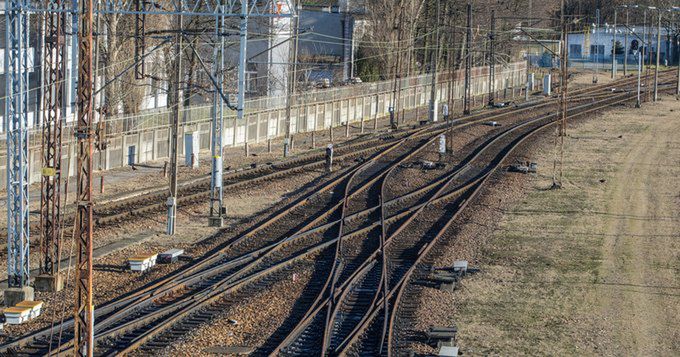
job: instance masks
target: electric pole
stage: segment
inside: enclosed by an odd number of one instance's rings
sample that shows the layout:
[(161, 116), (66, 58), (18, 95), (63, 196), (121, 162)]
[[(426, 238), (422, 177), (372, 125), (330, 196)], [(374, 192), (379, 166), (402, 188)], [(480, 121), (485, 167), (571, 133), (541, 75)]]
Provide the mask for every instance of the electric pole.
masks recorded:
[(617, 64), (616, 56), (617, 42), (616, 38), (617, 32), (617, 10), (615, 7), (614, 14), (614, 20), (612, 50), (612, 59), (611, 78), (616, 80)]
[(623, 66), (624, 76), (625, 78), (627, 76), (627, 72), (628, 52), (628, 44), (629, 22), (629, 7), (628, 5), (624, 5), (626, 9), (626, 24), (624, 44), (624, 62)]
[(223, 160), (222, 156), (223, 150), (222, 136), (223, 132), (223, 125), (224, 103), (219, 92), (223, 91), (224, 76), (223, 72), (225, 59), (224, 54), (225, 41), (222, 32), (225, 26), (224, 20), (224, 16), (215, 18), (215, 34), (219, 41), (214, 47), (213, 52), (213, 77), (217, 80), (219, 80), (218, 85), (213, 95), (212, 116), (211, 161), (211, 180), (209, 225), (215, 227), (222, 227), (224, 216), (226, 213), (223, 202), (223, 180), (222, 176), (223, 168)]
[(389, 111), (390, 119), (390, 129), (398, 129), (398, 120), (394, 118), (399, 112), (397, 107), (399, 100), (398, 95), (401, 89), (400, 86), (401, 78), (400, 74), (401, 54), (401, 48), (404, 13), (404, 7), (402, 2), (399, 13), (399, 19), (397, 22), (397, 35), (396, 58), (393, 65), (393, 80), (392, 103)]
[[(297, 9), (295, 18), (289, 21), (289, 32), (293, 39), (293, 44), (290, 48), (289, 53), (289, 61), (292, 61), (292, 71), (289, 65), (288, 72), (288, 83), (286, 103), (286, 131), (284, 141), (283, 156), (288, 157), (290, 153), (292, 136), (291, 133), (292, 128), (291, 113), (296, 90), (297, 73), (299, 25), (299, 15), (301, 11), (300, 1), (298, 0), (297, 5)], [(333, 129), (333, 124), (331, 121), (331, 132)]]
[[(680, 95), (680, 55), (678, 59), (677, 70), (677, 80), (676, 91), (676, 95)], [(676, 44), (677, 48), (680, 48), (680, 34), (676, 36)]]
[(564, 139), (566, 135), (567, 117), (568, 72), (567, 61), (568, 56), (566, 43), (567, 37), (567, 24), (565, 20), (565, 4), (563, 0), (561, 2), (561, 32), (560, 55), (560, 67), (561, 77), (560, 84), (559, 117), (558, 132), (555, 141), (555, 149), (557, 149), (559, 139), (559, 156), (556, 155), (553, 170), (553, 189), (557, 189), (562, 187), (564, 148)]
[(637, 87), (637, 93), (636, 108), (641, 108), (641, 73), (643, 69), (643, 62), (644, 60), (641, 49), (638, 52), (638, 66)]
[(495, 10), (491, 10), (491, 30), (489, 36), (490, 43), (489, 66), (489, 98), (488, 105), (492, 108), (495, 104)]
[[(599, 67), (599, 60), (598, 58), (600, 54), (598, 49), (600, 45), (597, 45), (593, 48), (595, 48), (595, 69), (592, 81), (593, 85), (594, 84), (598, 83), (599, 77), (598, 79)], [(595, 38), (595, 42), (598, 43), (599, 36), (600, 20), (600, 11), (599, 6), (596, 10), (596, 15)]]
[(183, 79), (182, 72), (182, 45), (183, 17), (181, 13), (177, 15), (177, 33), (175, 37), (175, 50), (174, 77), (171, 83), (174, 87), (171, 92), (173, 101), (169, 102), (173, 105), (172, 118), (172, 123), (170, 133), (170, 195), (167, 201), (168, 212), (167, 229), (166, 231), (167, 235), (174, 235), (176, 226), (177, 201), (178, 181), (177, 183), (178, 169), (178, 146), (179, 120), (181, 108), (181, 94), (180, 87)]
[(244, 118), (245, 101), (246, 79), (247, 55), (248, 16), (248, 0), (241, 0), (241, 11), (239, 33), (239, 52), (238, 91), (237, 114), (237, 122), (244, 122), (244, 146), (246, 155), (248, 155), (249, 135), (249, 125), (248, 118)]
[[(642, 39), (643, 45), (640, 49), (642, 61), (641, 60), (640, 71), (644, 70), (643, 69), (643, 66), (645, 66), (645, 55), (648, 51), (647, 27), (647, 10), (646, 8), (643, 12), (643, 32)], [(638, 100), (638, 107), (641, 107), (641, 102), (642, 101)], [(645, 84), (647, 80), (647, 78), (646, 77), (645, 80)], [(640, 88), (642, 86), (641, 82), (640, 84)], [(646, 92), (646, 87), (645, 90)]]
[[(651, 29), (652, 23), (652, 17), (650, 14), (650, 31), (646, 32), (646, 26), (645, 24), (646, 37), (645, 43), (646, 41), (645, 51), (647, 54), (648, 59), (645, 70), (646, 74), (645, 79), (645, 101), (649, 101), (650, 89), (649, 81), (650, 75), (650, 70), (652, 62), (652, 58), (651, 49), (652, 37), (652, 33)], [(657, 8), (649, 5), (645, 11), (645, 22), (646, 24), (646, 14), (647, 10), (653, 10)]]
[(467, 13), (466, 31), (465, 52), (465, 70), (464, 93), (464, 115), (469, 115), (471, 112), (470, 104), (471, 90), (471, 71), (472, 61), (470, 51), (470, 43), (472, 39), (472, 5), (468, 2), (466, 11)]
[(94, 74), (93, 63), (93, 0), (81, 0), (80, 5), (80, 19), (78, 55), (78, 119), (75, 133), (77, 142), (77, 204), (75, 234), (77, 245), (75, 279), (76, 283), (74, 325), (74, 345), (75, 355), (93, 356), (94, 334), (93, 268), (93, 209), (94, 203), (92, 195), (93, 171), (93, 163), (92, 159), (94, 130), (93, 129), (93, 78)]
[(24, 11), (24, 2), (19, 0), (7, 0), (5, 12), (5, 46), (4, 71), (6, 90), (5, 109), (7, 188), (7, 256), (8, 289), (4, 294), (6, 303), (11, 291), (20, 295), (21, 300), (32, 300), (32, 289), (29, 285), (30, 269), (29, 259), (30, 255), (29, 189), (28, 146), (28, 84), (29, 66), (28, 62), (29, 14)]
[[(560, 105), (561, 123), (560, 127), (561, 129), (560, 136), (564, 138), (567, 134), (567, 110), (568, 82), (568, 59), (567, 36), (568, 31), (564, 13), (564, 0), (562, 0), (562, 13), (561, 18), (562, 24), (561, 47), (562, 47), (560, 60), (561, 68), (561, 82)], [(561, 176), (560, 178), (560, 184), (561, 182)]]
[[(43, 64), (45, 89), (43, 99), (42, 153), (40, 242), (41, 258), (39, 268), (40, 274), (36, 279), (36, 289), (46, 291), (59, 291), (62, 287), (60, 274), (61, 228), (62, 211), (61, 206), (61, 170), (63, 114), (64, 103), (65, 51), (65, 14), (56, 12), (46, 14), (45, 27), (45, 38), (43, 58)], [(63, 3), (57, 0), (55, 10), (64, 10)]]
[(653, 99), (655, 102), (658, 101), (658, 88), (659, 74), (660, 58), (661, 36), (661, 10), (657, 9), (657, 15), (658, 20), (657, 27), (657, 34), (656, 57), (656, 64), (654, 78), (654, 95)]
[(437, 89), (438, 63), (439, 52), (440, 46), (440, 38), (441, 0), (437, 0), (437, 17), (435, 33), (435, 50), (431, 51), (431, 65), (432, 79), (430, 101), (430, 122), (434, 122), (437, 121), (437, 112), (438, 108)]

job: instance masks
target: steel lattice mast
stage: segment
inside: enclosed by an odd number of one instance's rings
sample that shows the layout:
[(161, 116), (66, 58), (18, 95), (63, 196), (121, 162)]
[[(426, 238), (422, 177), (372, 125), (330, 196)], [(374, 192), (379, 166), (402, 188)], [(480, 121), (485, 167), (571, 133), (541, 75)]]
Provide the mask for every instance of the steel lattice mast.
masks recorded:
[[(43, 63), (45, 81), (44, 86), (42, 145), (41, 200), (41, 234), (40, 247), (41, 251), (40, 274), (55, 276), (59, 273), (60, 250), (61, 244), (60, 238), (61, 202), (60, 196), (61, 184), (62, 128), (62, 118), (65, 107), (64, 99), (65, 57), (65, 13), (47, 13), (45, 21), (45, 45)], [(55, 9), (63, 8), (62, 1), (54, 3)]]
[(6, 43), (4, 65), (4, 71), (6, 78), (5, 126), (7, 151), (7, 209), (8, 219), (7, 223), (8, 237), (8, 288), (22, 288), (28, 285), (29, 271), (29, 205), (28, 136), (28, 65), (29, 33), (28, 20), (29, 16), (27, 12), (28, 0), (7, 0), (5, 15), (5, 37)]
[[(77, 101), (78, 113), (75, 133), (77, 141), (77, 205), (75, 235), (77, 240), (76, 265), (75, 342), (74, 347), (77, 355), (92, 355), (94, 330), (92, 289), (93, 283), (92, 253), (93, 215), (92, 185), (93, 181), (93, 144), (94, 136), (93, 117), (94, 79), (93, 56), (93, 14), (152, 15), (178, 15), (216, 17), (241, 17), (241, 29), (246, 32), (248, 17), (274, 18), (294, 16), (290, 0), (174, 0), (170, 1), (146, 0), (143, 7), (136, 1), (101, 0), (99, 10), (94, 11), (93, 0), (73, 0), (74, 9), (61, 6), (62, 0), (33, 1), (27, 0), (8, 0), (6, 4), (5, 49), (5, 67), (7, 95), (5, 117), (7, 140), (8, 240), (8, 286), (21, 288), (28, 285), (29, 271), (28, 138), (28, 63), (29, 13), (45, 13), (51, 15), (72, 13), (78, 34), (77, 58), (78, 62)], [(45, 161), (48, 174), (57, 169), (56, 161), (60, 155), (55, 151), (47, 150), (45, 157), (49, 156), (55, 167), (49, 167), (49, 160)], [(56, 182), (49, 180), (54, 189), (44, 200), (48, 201), (58, 199)], [(50, 148), (56, 145), (56, 129), (51, 122)], [(58, 93), (50, 92), (50, 103), (58, 103)], [(242, 117), (244, 96), (240, 94), (238, 107)], [(55, 113), (45, 114), (50, 118), (60, 118), (62, 107)], [(50, 263), (53, 270), (58, 262), (58, 254)], [(59, 59), (52, 58), (46, 63), (52, 63), (51, 70)], [(245, 75), (240, 75), (239, 80), (244, 89)], [(47, 249), (53, 251), (56, 241), (52, 241)], [(56, 212), (54, 206), (48, 216), (53, 217)], [(280, 8), (292, 9), (287, 13), (281, 13)], [(246, 37), (244, 32), (240, 37), (244, 42)], [(64, 16), (60, 20), (63, 29)], [(43, 267), (50, 270), (45, 261)], [(220, 88), (222, 99), (226, 98)], [(246, 61), (239, 60), (239, 66)], [(50, 231), (59, 228), (51, 226)]]
[(76, 281), (75, 327), (74, 346), (76, 355), (93, 356), (94, 307), (93, 298), (93, 264), (92, 260), (93, 212), (92, 186), (93, 182), (93, 138), (94, 134), (93, 121), (93, 23), (93, 0), (80, 0), (79, 16), (80, 14), (78, 61), (79, 65), (77, 94), (78, 92), (77, 104), (78, 108), (76, 129), (75, 133), (77, 141), (77, 206), (75, 236), (77, 240), (76, 267), (75, 277)]

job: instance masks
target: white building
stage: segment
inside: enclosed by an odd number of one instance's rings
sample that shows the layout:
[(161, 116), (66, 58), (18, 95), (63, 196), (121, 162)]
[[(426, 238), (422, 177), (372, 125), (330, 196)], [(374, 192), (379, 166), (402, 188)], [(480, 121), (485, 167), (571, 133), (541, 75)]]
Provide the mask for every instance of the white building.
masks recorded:
[[(605, 25), (597, 30), (591, 29), (578, 33), (571, 33), (568, 37), (569, 56), (570, 60), (581, 60), (587, 62), (610, 62), (612, 58), (612, 48), (615, 35), (619, 50), (616, 54), (617, 62), (622, 63), (624, 59), (624, 51), (628, 52), (628, 63), (635, 63), (638, 51), (642, 49), (646, 59), (651, 58), (655, 61), (657, 42), (657, 27), (644, 28), (638, 27), (631, 27), (630, 29)], [(665, 28), (661, 28), (660, 60), (662, 64), (667, 59), (669, 64), (678, 61), (678, 50), (674, 35)], [(646, 32), (646, 41), (642, 37)], [(626, 42), (626, 31), (628, 35)], [(645, 42), (649, 43), (646, 47)]]

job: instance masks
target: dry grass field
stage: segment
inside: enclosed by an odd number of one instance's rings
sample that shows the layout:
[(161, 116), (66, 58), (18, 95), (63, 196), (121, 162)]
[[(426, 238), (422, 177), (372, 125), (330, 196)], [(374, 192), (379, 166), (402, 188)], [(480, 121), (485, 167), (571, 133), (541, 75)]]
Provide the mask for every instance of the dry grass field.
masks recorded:
[(551, 140), (545, 140), (530, 153), (542, 169), (523, 183), (524, 189), (502, 213), (500, 221), (484, 240), (479, 252), (469, 255), (483, 271), (463, 282), (465, 286), (450, 297), (450, 317), (460, 327), (459, 344), (465, 355), (601, 355), (680, 356), (680, 179), (680, 102), (673, 97), (664, 97), (661, 102), (648, 104), (641, 110), (621, 108), (570, 128), (566, 145), (564, 188), (550, 191), (554, 152)]

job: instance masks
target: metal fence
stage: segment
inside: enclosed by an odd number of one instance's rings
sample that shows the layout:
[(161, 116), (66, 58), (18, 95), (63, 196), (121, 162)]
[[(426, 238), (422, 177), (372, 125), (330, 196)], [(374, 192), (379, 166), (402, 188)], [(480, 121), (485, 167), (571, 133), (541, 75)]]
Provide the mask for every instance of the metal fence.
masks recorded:
[[(290, 129), (293, 134), (325, 129), (350, 123), (388, 115), (388, 109), (392, 100), (394, 81), (383, 81), (302, 93), (295, 96), (291, 113)], [(128, 165), (131, 160), (135, 163), (140, 163), (167, 158), (169, 154), (169, 120), (172, 110), (164, 109), (142, 113), (138, 115), (113, 117), (105, 120), (108, 145), (107, 149), (94, 155), (95, 162), (99, 162), (101, 154), (105, 170)], [(234, 114), (224, 115), (223, 139), (226, 147), (242, 145), (246, 142), (256, 143), (283, 136), (286, 131), (286, 118), (285, 97), (252, 99), (247, 102), (245, 119), (239, 121)], [(182, 116), (184, 120), (180, 127), (179, 136), (183, 137), (187, 133), (199, 132), (201, 150), (210, 148), (212, 105), (191, 107), (183, 110)], [(422, 75), (400, 79), (401, 101), (398, 108), (411, 109), (428, 104), (431, 91), (431, 75)], [(511, 88), (525, 87), (527, 70), (525, 62), (517, 62), (496, 70), (495, 88), (501, 93)], [(463, 71), (439, 74), (437, 86), (437, 96), (440, 101), (459, 100), (463, 95)], [(32, 182), (40, 179), (40, 132), (33, 128), (30, 135), (29, 163)], [(482, 95), (488, 93), (488, 67), (473, 68), (471, 86), (473, 95)], [(75, 153), (71, 122), (64, 130), (63, 167), (67, 167), (67, 158)], [(0, 182), (4, 182), (5, 166), (0, 167)], [(68, 174), (74, 174), (75, 162), (71, 162)], [(179, 145), (180, 155), (183, 155), (183, 145)], [(5, 159), (0, 158), (0, 164), (5, 165)]]

